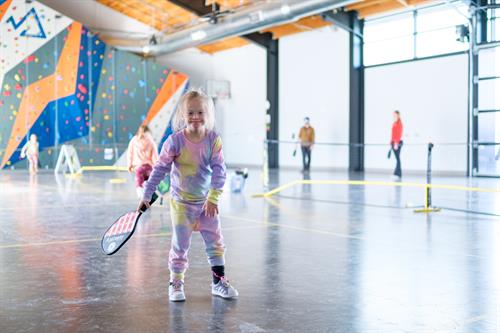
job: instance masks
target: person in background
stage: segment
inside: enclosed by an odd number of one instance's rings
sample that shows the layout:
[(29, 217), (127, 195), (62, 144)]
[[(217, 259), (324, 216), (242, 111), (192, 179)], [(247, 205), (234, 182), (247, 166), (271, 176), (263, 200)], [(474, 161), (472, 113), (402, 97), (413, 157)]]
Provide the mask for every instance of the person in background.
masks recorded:
[(29, 164), (29, 173), (33, 175), (37, 173), (38, 171), (39, 149), (39, 144), (37, 140), (37, 136), (35, 134), (31, 134), (29, 139), (23, 147), (21, 151), (21, 158), (23, 158), (27, 157)]
[(141, 125), (136, 134), (129, 143), (127, 155), (127, 163), (129, 172), (135, 171), (135, 177), (136, 191), (139, 198), (142, 198), (143, 192), (143, 184), (149, 177), (153, 169), (153, 165), (158, 161), (158, 154), (157, 147), (153, 139), (149, 133), (149, 128), (145, 125)]
[(396, 166), (394, 172), (394, 176), (398, 178), (402, 177), (401, 163), (400, 156), (401, 150), (403, 143), (402, 139), (403, 131), (403, 127), (400, 115), (400, 112), (396, 110), (393, 113), (394, 122), (393, 122), (391, 134), (391, 140), (390, 142), (392, 150), (396, 159)]
[(307, 172), (310, 170), (311, 154), (312, 149), (315, 141), (315, 133), (314, 129), (310, 124), (310, 118), (305, 116), (304, 121), (304, 126), (300, 129), (299, 134), (299, 138), (301, 147), (303, 164), (303, 172)]

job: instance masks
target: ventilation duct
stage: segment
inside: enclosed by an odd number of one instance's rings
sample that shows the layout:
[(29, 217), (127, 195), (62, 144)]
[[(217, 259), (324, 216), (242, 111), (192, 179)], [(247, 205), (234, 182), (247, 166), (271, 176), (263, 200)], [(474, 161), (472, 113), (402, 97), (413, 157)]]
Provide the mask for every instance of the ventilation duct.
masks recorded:
[(205, 22), (160, 38), (157, 45), (131, 46), (115, 46), (120, 49), (137, 53), (147, 53), (154, 56), (173, 52), (188, 48), (206, 44), (232, 36), (239, 36), (262, 30), (273, 26), (280, 25), (296, 21), (304, 17), (313, 15), (344, 6), (360, 0), (295, 0), (281, 1), (271, 0), (265, 1), (228, 15), (220, 19), (219, 23), (213, 24)]

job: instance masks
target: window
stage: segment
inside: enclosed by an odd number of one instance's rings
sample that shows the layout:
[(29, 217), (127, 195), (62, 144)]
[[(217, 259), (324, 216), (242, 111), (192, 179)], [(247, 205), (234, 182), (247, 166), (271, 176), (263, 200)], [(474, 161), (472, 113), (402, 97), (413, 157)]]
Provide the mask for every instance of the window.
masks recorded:
[(467, 50), (468, 48), (468, 40), (462, 41), (457, 40), (457, 26), (463, 25), (468, 27), (468, 9), (466, 5), (450, 4), (451, 5), (440, 6), (419, 10), (416, 17), (417, 36), (416, 45), (417, 48), (416, 57), (425, 57), (440, 54), (450, 53)]
[(500, 176), (500, 112), (495, 112), (479, 113), (478, 122), (478, 132), (479, 136), (478, 151), (478, 168), (479, 174)]
[(425, 57), (442, 54), (464, 51), (470, 47), (467, 42), (456, 41), (457, 38), (456, 27), (442, 29), (434, 31), (424, 32), (417, 34), (416, 46), (417, 44), (416, 55), (418, 57)]
[(477, 155), (478, 159), (478, 174), (483, 175), (500, 176), (500, 94), (498, 93), (500, 90), (500, 47), (483, 50), (479, 53), (479, 72), (478, 95), (478, 127), (477, 131), (478, 139)]
[(410, 59), (413, 58), (413, 13), (405, 13), (385, 18), (366, 22), (364, 29), (364, 61), (365, 65), (371, 65)]
[(451, 1), (446, 3), (386, 17), (366, 21), (364, 29), (364, 62), (366, 66), (437, 55), (465, 51), (470, 47), (467, 38), (460, 41), (457, 34), (457, 26), (464, 26), (465, 32), (468, 28), (469, 23), (468, 16), (468, 6), (461, 1)]
[(417, 28), (417, 33), (433, 31), (454, 27), (458, 25), (468, 25), (468, 9), (466, 5), (451, 4), (449, 5), (439, 6), (426, 9), (422, 9), (418, 11), (416, 22)]
[(496, 8), (491, 9), (488, 9), (487, 17), (488, 17), (487, 31), (487, 35), (488, 41), (496, 41), (500, 40), (500, 8)]
[(490, 49), (481, 50), (478, 55), (480, 60), (478, 62), (479, 66), (479, 77), (483, 78), (486, 77), (500, 76), (500, 48), (492, 48)]
[(412, 59), (414, 54), (413, 53), (414, 42), (412, 36), (406, 36), (393, 39), (381, 41), (374, 43), (366, 43), (364, 46), (364, 61), (365, 65), (371, 65)]
[(403, 36), (413, 35), (413, 13), (406, 13), (387, 17), (389, 18), (379, 19), (371, 21), (367, 21), (364, 28), (364, 40), (366, 43), (386, 40)]

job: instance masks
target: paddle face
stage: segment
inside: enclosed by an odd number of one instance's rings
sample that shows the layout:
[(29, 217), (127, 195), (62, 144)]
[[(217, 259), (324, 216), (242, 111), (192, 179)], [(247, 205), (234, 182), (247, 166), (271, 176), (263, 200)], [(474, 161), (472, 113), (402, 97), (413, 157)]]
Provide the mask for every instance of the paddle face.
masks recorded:
[(102, 249), (107, 255), (111, 255), (117, 252), (125, 243), (132, 235), (135, 230), (139, 217), (143, 214), (136, 211), (132, 211), (125, 214), (120, 217), (108, 228), (103, 237), (101, 241), (101, 245)]
[[(140, 211), (135, 211), (129, 212), (123, 215), (116, 220), (107, 230), (103, 236), (101, 242), (101, 248), (107, 255), (111, 255), (117, 252), (132, 235), (134, 232), (137, 224), (142, 213), (146, 211), (147, 207), (143, 204), (140, 208)], [(151, 205), (158, 199), (158, 195), (155, 193), (153, 193), (152, 198), (149, 205)]]

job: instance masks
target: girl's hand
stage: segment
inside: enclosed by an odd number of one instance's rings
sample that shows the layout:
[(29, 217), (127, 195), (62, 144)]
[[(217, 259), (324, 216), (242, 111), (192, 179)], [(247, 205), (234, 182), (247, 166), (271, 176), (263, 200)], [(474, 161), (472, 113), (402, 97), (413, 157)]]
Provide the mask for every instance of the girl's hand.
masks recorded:
[(203, 210), (206, 216), (210, 217), (214, 217), (219, 214), (218, 210), (218, 206), (215, 204), (214, 204), (207, 200), (203, 206)]
[(148, 201), (142, 200), (139, 203), (139, 204), (137, 208), (137, 212), (141, 212), (141, 208), (145, 207), (147, 208), (143, 210), (145, 210), (150, 208), (150, 205)]
[(133, 166), (129, 166), (128, 169), (128, 171), (132, 173), (133, 171)]

